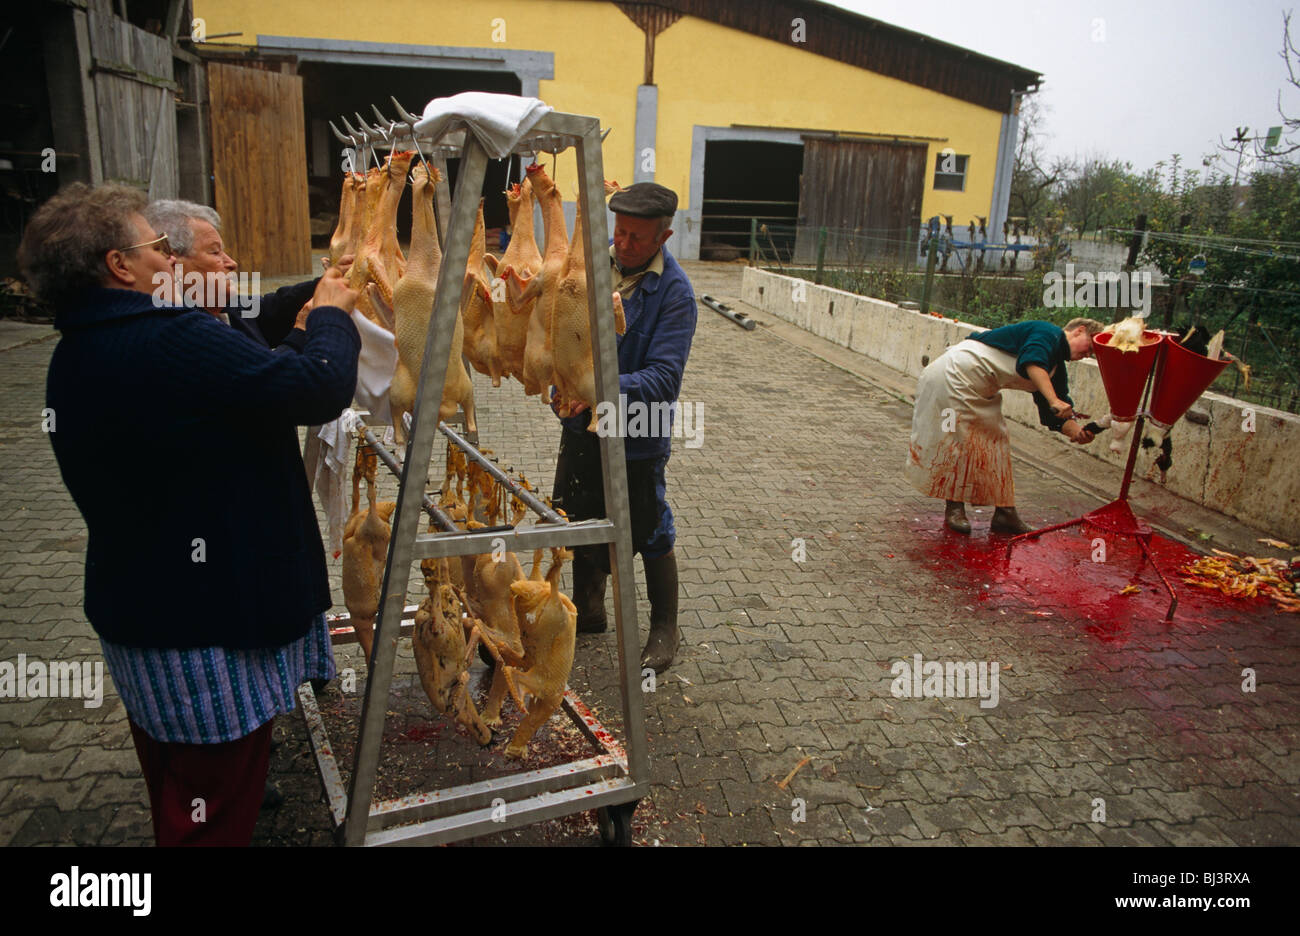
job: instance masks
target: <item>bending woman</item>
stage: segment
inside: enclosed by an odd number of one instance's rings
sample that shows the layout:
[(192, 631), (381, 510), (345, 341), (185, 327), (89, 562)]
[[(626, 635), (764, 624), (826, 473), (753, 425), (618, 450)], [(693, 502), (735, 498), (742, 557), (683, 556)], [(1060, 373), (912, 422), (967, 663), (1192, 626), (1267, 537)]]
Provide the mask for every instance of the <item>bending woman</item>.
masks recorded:
[(964, 504), (996, 506), (990, 529), (997, 533), (1019, 534), (1031, 531), (1016, 512), (1008, 430), (1001, 411), (1001, 391), (1009, 389), (1033, 392), (1042, 424), (1083, 445), (1094, 437), (1075, 420), (1064, 363), (1092, 355), (1092, 337), (1105, 327), (1094, 319), (1076, 318), (1063, 328), (1045, 321), (1026, 321), (974, 334), (952, 347), (926, 367), (919, 378), (905, 478), (921, 493), (946, 500), (945, 524), (956, 533), (971, 533)]

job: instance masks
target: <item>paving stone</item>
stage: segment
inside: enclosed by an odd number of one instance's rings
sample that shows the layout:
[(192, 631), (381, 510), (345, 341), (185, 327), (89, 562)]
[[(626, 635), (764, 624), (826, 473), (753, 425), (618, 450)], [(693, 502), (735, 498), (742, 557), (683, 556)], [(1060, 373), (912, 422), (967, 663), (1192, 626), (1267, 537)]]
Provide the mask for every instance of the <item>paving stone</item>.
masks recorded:
[(99, 844), (103, 833), (122, 811), (107, 805), (94, 810), (64, 811), (52, 806), (43, 806), (34, 809), (8, 843), (13, 846), (72, 844), (77, 845)]
[(950, 799), (945, 802), (931, 804), (915, 803), (907, 803), (907, 810), (925, 838), (934, 838), (942, 832), (955, 832), (962, 829), (977, 833), (988, 832), (988, 827), (968, 802), (961, 799)]
[(769, 746), (763, 735), (762, 728), (756, 725), (748, 725), (733, 729), (718, 728), (711, 726), (700, 726), (699, 731), (702, 748), (707, 753), (714, 753), (726, 750), (741, 750), (758, 751), (767, 750)]
[[(1245, 820), (1232, 820), (1218, 819), (1213, 822), (1234, 844), (1243, 846), (1252, 845), (1266, 845), (1294, 847), (1296, 840), (1295, 822), (1292, 815), (1284, 816), (1262, 813)], [(1177, 835), (1177, 826), (1172, 833)]]
[(906, 847), (924, 846), (935, 847), (948, 847), (959, 846), (963, 844), (962, 840), (959, 835), (949, 832), (945, 832), (930, 838), (924, 837), (918, 840), (909, 839), (903, 836), (890, 836), (889, 840), (891, 844)]
[(1207, 788), (1199, 788), (1183, 792), (1171, 793), (1155, 789), (1147, 790), (1148, 795), (1179, 823), (1191, 822), (1201, 818), (1233, 818), (1233, 812), (1226, 807)]
[(1078, 791), (1086, 793), (1092, 796), (1105, 794), (1109, 790), (1104, 781), (1090, 765), (1082, 764), (1070, 767), (1049, 768), (1035, 763), (1033, 769), (1053, 791), (1059, 794), (1068, 794)]
[(142, 777), (129, 778), (114, 774), (106, 774), (84, 779), (93, 783), (81, 803), (83, 808), (95, 809), (103, 805), (116, 805), (134, 804), (146, 810), (149, 805), (147, 787)]
[(15, 844), (15, 838), (31, 817), (33, 810), (29, 809), (13, 810), (6, 810), (0, 811), (0, 847), (8, 846)]
[(1102, 839), (1087, 825), (1075, 825), (1063, 830), (1059, 829), (1046, 832), (1033, 827), (1027, 828), (1027, 833), (1035, 845), (1059, 846), (1093, 846), (1102, 844)]
[(154, 844), (152, 821), (148, 808), (135, 803), (130, 803), (112, 808), (112, 820), (107, 826), (98, 844), (105, 846), (146, 846)]
[(747, 815), (751, 810), (760, 809), (765, 810), (787, 808), (794, 797), (778, 789), (772, 781), (738, 781), (723, 779), (718, 782), (730, 812), (735, 815)]
[[(87, 801), (87, 795), (95, 781), (94, 777), (84, 777), (80, 779), (46, 782), (31, 778), (25, 778), (17, 781), (4, 799), (0, 801), (0, 812), (15, 810), (35, 809), (51, 806), (62, 811), (74, 811)], [(88, 803), (85, 808), (94, 808)]]
[(684, 786), (689, 787), (701, 786), (705, 781), (714, 781), (726, 778), (743, 782), (748, 776), (744, 761), (737, 755), (699, 756), (680, 755), (674, 758)]
[(947, 771), (939, 775), (925, 770), (914, 770), (915, 777), (936, 801), (943, 801), (953, 797), (977, 797), (990, 800), (996, 798), (995, 794), (986, 787), (979, 776), (979, 772), (972, 768), (966, 768), (955, 771)]
[(767, 700), (762, 702), (749, 704), (724, 702), (718, 703), (718, 709), (725, 724), (732, 728), (748, 725), (763, 725), (784, 726), (786, 722), (777, 701)]
[[(140, 771), (139, 760), (134, 750), (118, 749), (107, 749), (99, 747), (84, 747), (75, 751), (76, 757), (71, 762), (64, 775), (69, 780), (89, 774), (99, 774), (115, 773), (127, 776), (137, 775)], [(59, 754), (74, 752), (70, 750)]]
[(1192, 823), (1179, 823), (1172, 826), (1155, 819), (1150, 823), (1154, 829), (1167, 838), (1184, 846), (1220, 846), (1234, 844), (1231, 840), (1216, 823), (1205, 819), (1200, 819)]
[(1105, 795), (1108, 824), (1126, 825), (1144, 821), (1149, 823), (1156, 820), (1171, 824), (1176, 822), (1173, 816), (1162, 803), (1153, 798), (1152, 790), (1136, 789), (1127, 794)]
[(815, 725), (777, 726), (763, 723), (760, 727), (764, 738), (773, 752), (779, 752), (791, 748), (797, 748), (807, 753), (814, 752), (826, 752), (833, 750), (822, 733)]
[(37, 778), (44, 781), (53, 781), (63, 777), (79, 753), (73, 750), (50, 752), (29, 753), (20, 749), (11, 749), (0, 753), (0, 776), (14, 778)]
[(991, 837), (966, 830), (959, 830), (957, 835), (962, 844), (970, 846), (985, 846), (989, 845), (1006, 846), (1031, 846), (1035, 844), (1023, 828), (1011, 827)]
[(840, 811), (847, 827), (857, 836), (859, 826), (867, 831), (866, 840), (878, 842), (881, 837), (901, 836), (908, 839), (919, 840), (925, 837), (905, 804), (900, 801), (874, 806), (869, 810), (853, 810), (848, 807), (841, 807)]

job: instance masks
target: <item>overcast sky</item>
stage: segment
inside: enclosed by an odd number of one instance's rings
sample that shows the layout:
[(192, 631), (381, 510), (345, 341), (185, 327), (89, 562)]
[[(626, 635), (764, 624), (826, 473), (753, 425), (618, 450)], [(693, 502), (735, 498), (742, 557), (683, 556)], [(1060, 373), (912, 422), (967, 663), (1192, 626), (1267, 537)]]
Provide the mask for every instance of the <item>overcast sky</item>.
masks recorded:
[[(1213, 152), (1219, 136), (1230, 137), (1237, 126), (1250, 126), (1252, 135), (1282, 123), (1276, 105), (1279, 88), (1287, 112), (1300, 117), (1300, 90), (1286, 85), (1286, 67), (1279, 55), (1282, 43), (1282, 10), (1289, 8), (1273, 0), (1216, 0), (1023, 0), (1006, 3), (976, 3), (965, 0), (836, 0), (835, 5), (1039, 72), (1044, 76), (1039, 97), (1047, 107), (1048, 153), (1072, 156), (1096, 153), (1131, 161), (1139, 171), (1177, 152), (1195, 169), (1204, 155)], [(1300, 46), (1300, 14), (1293, 21), (1292, 36)]]

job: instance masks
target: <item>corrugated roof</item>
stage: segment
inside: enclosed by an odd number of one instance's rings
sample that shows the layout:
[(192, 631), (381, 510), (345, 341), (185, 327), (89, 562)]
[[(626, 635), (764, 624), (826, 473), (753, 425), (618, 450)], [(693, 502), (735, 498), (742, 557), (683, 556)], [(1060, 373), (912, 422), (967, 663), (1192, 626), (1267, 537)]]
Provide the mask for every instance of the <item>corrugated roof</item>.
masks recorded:
[[(640, 7), (655, 8), (687, 15), (766, 38), (897, 79), (1000, 112), (1010, 112), (1013, 93), (1037, 86), (1043, 77), (1037, 72), (816, 0), (751, 0), (741, 3), (730, 0), (655, 0), (643, 3), (619, 2), (620, 8)], [(792, 21), (800, 17), (804, 22), (803, 42), (792, 42)]]

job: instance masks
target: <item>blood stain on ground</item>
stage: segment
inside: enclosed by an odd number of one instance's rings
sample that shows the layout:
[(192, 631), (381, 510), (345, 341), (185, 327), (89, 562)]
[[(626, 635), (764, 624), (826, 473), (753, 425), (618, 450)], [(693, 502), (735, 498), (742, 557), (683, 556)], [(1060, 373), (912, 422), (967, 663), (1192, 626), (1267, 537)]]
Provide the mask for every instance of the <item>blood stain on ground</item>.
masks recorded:
[(907, 536), (899, 551), (962, 593), (977, 606), (1075, 625), (1100, 641), (1114, 642), (1171, 629), (1214, 628), (1248, 619), (1274, 618), (1269, 602), (1258, 599), (1233, 599), (1214, 592), (1183, 585), (1177, 571), (1201, 555), (1154, 532), (1149, 543), (1152, 558), (1178, 595), (1178, 606), (1171, 622), (1164, 622), (1170, 595), (1133, 538), (1108, 534), (1086, 525), (1047, 533), (1040, 537), (1016, 543), (1009, 560), (1006, 554), (1009, 537), (977, 534), (967, 536), (950, 532), (929, 518), (908, 522)]

